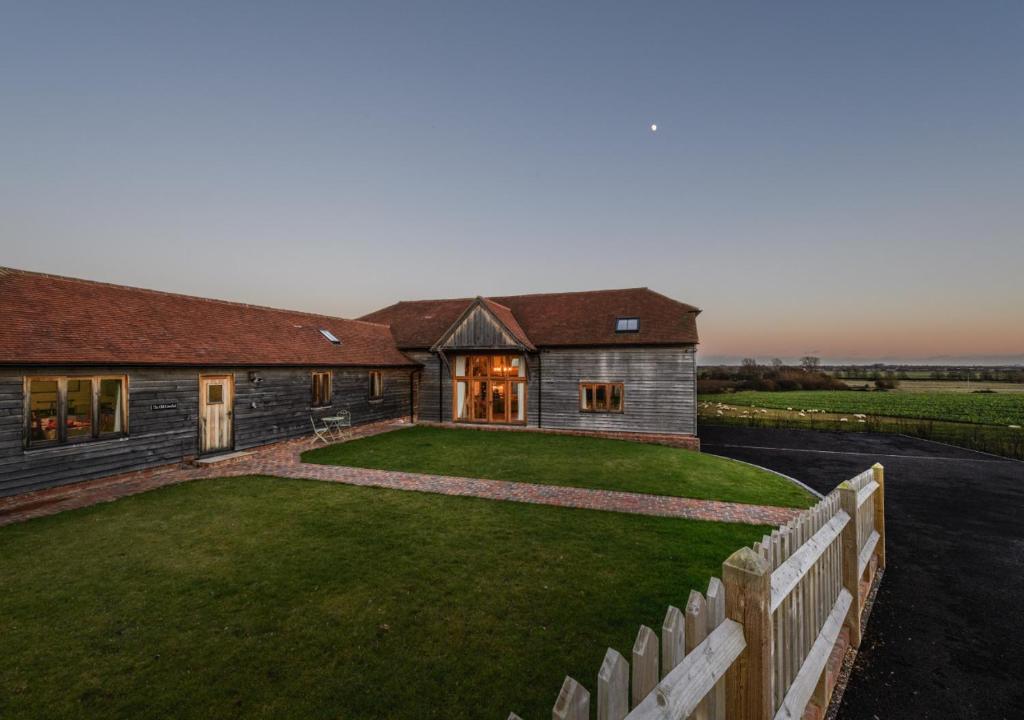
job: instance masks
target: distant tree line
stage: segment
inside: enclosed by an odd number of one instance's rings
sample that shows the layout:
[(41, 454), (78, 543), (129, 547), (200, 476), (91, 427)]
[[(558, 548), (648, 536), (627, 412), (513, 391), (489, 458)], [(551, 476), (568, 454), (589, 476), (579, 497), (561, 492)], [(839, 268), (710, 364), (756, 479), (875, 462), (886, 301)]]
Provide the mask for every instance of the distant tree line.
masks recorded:
[(967, 367), (895, 367), (879, 365), (869, 366), (836, 366), (828, 369), (834, 376), (841, 379), (856, 380), (867, 380), (888, 379), (893, 380), (926, 379), (944, 381), (962, 381), (1024, 383), (1024, 368)]
[(760, 365), (755, 358), (745, 358), (739, 367), (731, 366), (721, 366), (702, 368), (698, 374), (698, 393), (705, 394), (745, 390), (776, 391), (809, 390), (831, 390), (848, 389), (847, 385), (821, 370), (819, 357), (808, 356), (801, 359), (799, 367), (787, 366), (780, 358), (773, 359), (769, 365)]

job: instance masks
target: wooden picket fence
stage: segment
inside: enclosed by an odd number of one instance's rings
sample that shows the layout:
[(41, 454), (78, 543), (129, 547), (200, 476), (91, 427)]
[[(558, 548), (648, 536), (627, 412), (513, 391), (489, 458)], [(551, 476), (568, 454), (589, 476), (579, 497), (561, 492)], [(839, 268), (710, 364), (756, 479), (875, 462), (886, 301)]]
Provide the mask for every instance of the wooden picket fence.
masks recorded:
[[(799, 720), (810, 703), (826, 709), (832, 692), (825, 668), (845, 626), (851, 647), (860, 646), (862, 611), (876, 570), (885, 567), (884, 471), (879, 464), (842, 484), (811, 508), (750, 547), (741, 548), (723, 563), (722, 579), (712, 578), (705, 594), (692, 590), (684, 611), (669, 605), (662, 625), (660, 641), (653, 629), (641, 625), (629, 660), (609, 647), (597, 675), (596, 717), (601, 720)], [(567, 676), (552, 710), (553, 720), (591, 720), (591, 694), (581, 683)], [(513, 712), (508, 720), (522, 720)]]

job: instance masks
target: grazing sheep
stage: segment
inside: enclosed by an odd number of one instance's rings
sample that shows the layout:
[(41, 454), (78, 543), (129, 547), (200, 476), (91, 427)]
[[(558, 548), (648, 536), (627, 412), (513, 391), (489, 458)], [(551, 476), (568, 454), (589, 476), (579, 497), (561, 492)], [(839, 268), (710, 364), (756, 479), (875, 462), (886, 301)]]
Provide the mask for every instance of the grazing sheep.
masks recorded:
[(840, 422), (848, 422), (848, 418), (844, 418), (846, 417), (840, 419)]

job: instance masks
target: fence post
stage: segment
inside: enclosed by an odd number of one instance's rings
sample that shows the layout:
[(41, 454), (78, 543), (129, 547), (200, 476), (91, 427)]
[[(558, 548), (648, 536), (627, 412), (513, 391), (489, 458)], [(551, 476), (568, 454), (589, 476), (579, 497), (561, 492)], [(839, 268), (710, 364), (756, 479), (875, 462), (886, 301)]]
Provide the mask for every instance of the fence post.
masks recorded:
[[(725, 609), (724, 586), (719, 578), (711, 577), (706, 595), (708, 607), (708, 632), (712, 632), (724, 622), (725, 616)], [(725, 682), (721, 678), (709, 694), (709, 717), (713, 720), (725, 720)]]
[(879, 540), (877, 546), (878, 565), (879, 569), (884, 569), (886, 562), (886, 540), (884, 506), (885, 500), (884, 467), (877, 462), (872, 468), (873, 472), (873, 478), (879, 487), (874, 496), (874, 522), (875, 528), (879, 535)]
[[(686, 607), (685, 622), (685, 634), (686, 654), (690, 654), (705, 640), (708, 633), (707, 622), (708, 611), (705, 598), (697, 590), (691, 590)], [(709, 698), (705, 696), (691, 715), (689, 720), (709, 720)]]
[(857, 496), (858, 492), (850, 482), (844, 482), (837, 487), (840, 500), (840, 507), (851, 517), (841, 534), (842, 571), (843, 586), (851, 594), (852, 599), (846, 620), (850, 635), (850, 643), (852, 647), (859, 648), (861, 641), (860, 606), (859, 595), (860, 591), (858, 519)]
[(632, 650), (632, 706), (636, 706), (649, 694), (653, 691), (660, 679), (658, 658), (659, 652), (658, 637), (648, 626), (641, 625)]
[(597, 710), (598, 720), (623, 720), (629, 712), (629, 665), (620, 653), (609, 647), (602, 663), (598, 676), (598, 693)]
[(733, 553), (723, 564), (722, 580), (724, 585), (726, 606), (725, 617), (743, 625), (746, 647), (726, 673), (726, 717), (730, 720), (769, 720), (772, 716), (772, 687), (771, 683), (772, 645), (770, 567), (767, 562), (747, 546)]
[(683, 616), (680, 610), (673, 606), (669, 606), (662, 626), (662, 650), (661, 673), (663, 678), (682, 661), (685, 655), (685, 628)]
[(552, 713), (553, 720), (589, 720), (590, 715), (589, 708), (590, 695), (586, 689), (572, 678), (567, 676), (564, 681)]

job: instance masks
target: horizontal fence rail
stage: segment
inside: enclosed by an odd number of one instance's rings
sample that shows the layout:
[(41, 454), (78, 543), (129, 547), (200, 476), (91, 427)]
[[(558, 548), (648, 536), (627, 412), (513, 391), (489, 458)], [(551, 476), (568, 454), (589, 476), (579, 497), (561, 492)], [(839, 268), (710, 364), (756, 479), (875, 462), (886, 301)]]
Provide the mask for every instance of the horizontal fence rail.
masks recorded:
[[(821, 717), (832, 693), (829, 663), (842, 643), (844, 628), (854, 649), (860, 644), (862, 609), (876, 571), (885, 567), (884, 469), (877, 465), (844, 483), (812, 507), (747, 548), (741, 548), (723, 564), (722, 579), (712, 578), (705, 594), (692, 590), (684, 609), (668, 606), (660, 634), (641, 624), (628, 659), (609, 647), (597, 674), (595, 711), (597, 720), (800, 720), (812, 707)], [(581, 682), (566, 676), (552, 711), (553, 720), (591, 720), (591, 695)], [(508, 720), (522, 720), (513, 712)]]

